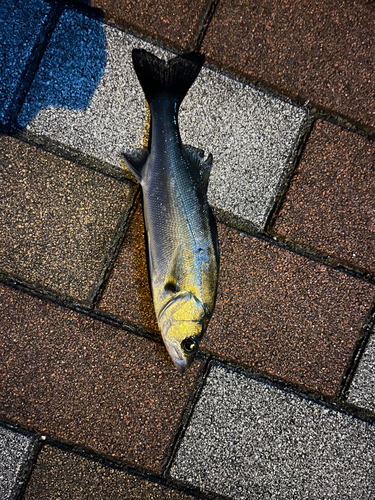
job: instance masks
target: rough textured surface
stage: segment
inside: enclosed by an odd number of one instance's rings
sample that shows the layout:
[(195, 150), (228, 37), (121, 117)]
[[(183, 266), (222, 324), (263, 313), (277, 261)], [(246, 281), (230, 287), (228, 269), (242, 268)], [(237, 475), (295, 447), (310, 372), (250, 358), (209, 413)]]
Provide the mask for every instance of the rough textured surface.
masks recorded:
[(237, 499), (254, 498), (297, 499), (372, 499), (375, 486), (374, 463), (375, 428), (363, 422), (328, 409), (309, 401), (257, 382), (237, 373), (214, 367), (211, 371), (171, 470), (172, 477), (188, 482), (205, 490), (227, 495)]
[(116, 23), (149, 36), (169, 45), (184, 50), (193, 50), (204, 24), (212, 0), (182, 0), (171, 2), (167, 0), (79, 0), (83, 3), (102, 9), (106, 18)]
[(130, 323), (135, 326), (141, 327), (155, 332), (159, 332), (150, 291), (146, 257), (144, 226), (140, 197), (137, 198), (136, 209), (129, 220), (128, 229), (124, 241), (114, 266), (113, 270), (98, 306), (98, 309), (111, 316)]
[[(66, 12), (59, 22), (19, 117), (19, 123), (35, 133), (46, 136), (97, 158), (122, 168), (119, 155), (123, 151), (142, 146), (145, 137), (146, 113), (143, 94), (132, 66), (131, 51), (133, 47), (142, 47), (164, 57), (173, 55), (136, 38), (72, 12)], [(305, 114), (304, 110), (204, 68), (182, 105), (180, 116), (181, 135), (184, 142), (214, 153), (214, 161), (209, 190), (209, 201), (224, 219), (262, 228), (287, 170), (289, 157), (293, 152)], [(103, 36), (106, 40), (106, 62), (91, 68), (95, 54), (94, 47), (103, 45)], [(73, 54), (66, 64), (62, 49), (68, 42)]]
[(375, 4), (370, 1), (353, 2), (337, 0), (329, 2), (319, 2), (283, 0), (250, 0), (225, 0), (219, 2), (201, 48), (210, 62), (256, 80), (261, 80), (276, 87), (289, 95), (297, 95), (304, 100), (310, 99), (314, 103), (368, 125), (375, 126), (375, 104), (373, 97), (375, 90), (373, 29), (375, 18)]
[(300, 163), (298, 166), (275, 224), (273, 231), (289, 240), (314, 249), (344, 261), (351, 266), (357, 266), (375, 274), (375, 146), (365, 139), (329, 123), (318, 121), (310, 137)]
[(4, 124), (7, 120), (10, 106), (16, 104), (19, 92), (24, 83), (23, 78), (28, 65), (36, 47), (41, 43), (52, 7), (50, 4), (41, 0), (26, 0), (22, 2), (15, 0), (2, 0), (0, 6), (0, 20), (1, 46), (0, 59), (0, 123)]
[[(350, 361), (375, 296), (375, 286), (351, 277), (223, 225), (219, 223), (220, 269), (218, 295), (214, 314), (202, 343), (203, 349), (316, 392), (332, 395), (339, 389), (341, 379)], [(143, 239), (143, 222), (139, 211), (130, 224), (130, 229), (98, 308), (106, 313), (150, 330), (157, 331), (149, 289)]]
[(367, 319), (375, 296), (375, 286), (340, 273), (320, 264), (220, 224), (219, 235), (221, 262), (218, 294), (215, 312), (202, 343), (204, 349), (307, 389), (331, 396), (340, 388), (340, 381), (351, 360), (362, 327)]
[(163, 346), (109, 326), (80, 314), (50, 304), (13, 290), (1, 287), (0, 292), (0, 312), (2, 320), (0, 326), (0, 349), (2, 353), (0, 365), (0, 415), (25, 426), (66, 441), (90, 448), (96, 452), (159, 472), (164, 454), (173, 439), (180, 422), (182, 412), (192, 389), (199, 365), (198, 360), (185, 375), (181, 376), (173, 366)]
[(67, 10), (61, 17), (48, 45), (40, 66), (18, 118), (19, 127), (26, 127), (35, 134), (42, 135), (123, 169), (119, 153), (142, 145), (145, 133), (146, 113), (143, 94), (132, 66), (131, 51), (133, 47), (146, 47), (150, 46), (137, 38), (75, 12)]
[(297, 107), (206, 68), (204, 67), (181, 107), (180, 118), (181, 136), (184, 143), (193, 145), (213, 154), (213, 163), (208, 192), (208, 199), (215, 212), (222, 220), (245, 228), (254, 226), (259, 229), (263, 228), (288, 167), (288, 161), (293, 153), (305, 115), (305, 111)]
[(2, 136), (0, 140), (0, 184), (1, 188), (0, 205), (0, 232), (2, 236), (0, 243), (0, 269), (20, 280), (64, 294), (75, 300), (87, 303), (91, 301), (103, 277), (110, 253), (118, 238), (119, 224), (123, 224), (133, 200), (136, 186), (127, 182), (120, 182), (87, 168), (78, 166), (12, 138)]
[(159, 485), (140, 477), (130, 475), (125, 472), (107, 467), (99, 463), (47, 445), (42, 451), (34, 468), (24, 498), (26, 500), (48, 500), (62, 498), (72, 500), (90, 500), (94, 499), (109, 500), (194, 500), (191, 496)]
[(0, 498), (3, 500), (11, 500), (15, 499), (22, 480), (22, 473), (25, 466), (30, 457), (33, 445), (33, 438), (0, 426)]
[(367, 409), (375, 413), (375, 334), (372, 334), (366, 347), (366, 349), (361, 359), (349, 390), (348, 399), (351, 403), (358, 407)]

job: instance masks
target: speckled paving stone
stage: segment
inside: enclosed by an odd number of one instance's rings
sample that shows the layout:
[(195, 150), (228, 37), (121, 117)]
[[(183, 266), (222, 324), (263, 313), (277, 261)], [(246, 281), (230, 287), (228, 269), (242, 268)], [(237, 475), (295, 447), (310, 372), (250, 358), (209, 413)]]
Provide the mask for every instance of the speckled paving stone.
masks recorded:
[(134, 197), (136, 186), (127, 182), (120, 182), (92, 170), (74, 164), (12, 138), (3, 136), (0, 140), (0, 184), (1, 188), (0, 207), (0, 270), (22, 281), (66, 295), (72, 299), (87, 303), (91, 302), (103, 278), (109, 259), (118, 239), (116, 232), (124, 223)]
[[(123, 151), (142, 146), (145, 135), (146, 113), (143, 94), (132, 66), (131, 51), (133, 47), (143, 47), (162, 56), (172, 55), (120, 31), (72, 12), (67, 12), (62, 18), (49, 45), (44, 59), (19, 117), (20, 124), (34, 133), (46, 136), (123, 169), (119, 155)], [(294, 150), (306, 111), (204, 68), (184, 101), (180, 115), (181, 133), (183, 141), (213, 153), (214, 163), (209, 189), (209, 200), (220, 217), (245, 226), (263, 227), (288, 168), (288, 161)], [(95, 32), (102, 29), (106, 38), (106, 63), (103, 75), (95, 88), (85, 89), (92, 81), (86, 73), (86, 59), (91, 57), (89, 47), (85, 53), (86, 41), (83, 28), (90, 29), (91, 45), (95, 45)], [(90, 99), (82, 105), (78, 102), (71, 102), (69, 81), (72, 72), (80, 75), (79, 85), (74, 87), (77, 96), (90, 94)], [(72, 46), (72, 52), (76, 44), (80, 47), (79, 58), (69, 57), (69, 66), (63, 64), (66, 45)]]
[(19, 94), (25, 82), (25, 74), (36, 49), (43, 39), (49, 18), (52, 12), (52, 5), (41, 0), (26, 0), (22, 2), (15, 0), (2, 0), (0, 4), (0, 27), (1, 41), (0, 64), (0, 123), (6, 124), (11, 105), (17, 105)]
[(50, 446), (45, 446), (39, 455), (25, 493), (24, 500), (48, 500), (60, 498), (69, 498), (69, 500), (90, 500), (94, 499), (109, 500), (194, 500), (191, 496), (154, 483), (146, 479), (128, 474), (120, 470), (111, 468), (94, 461)]
[(23, 474), (28, 461), (30, 460), (34, 445), (34, 441), (31, 437), (0, 426), (0, 498), (3, 500), (12, 500), (16, 498), (23, 480)]
[(375, 147), (371, 142), (356, 134), (343, 130), (339, 127), (322, 121), (318, 121), (310, 137), (300, 163), (293, 178), (280, 212), (277, 218), (273, 232), (301, 245), (309, 247), (343, 261), (351, 267), (359, 267), (375, 274)]
[(289, 0), (250, 0), (225, 0), (219, 2), (206, 34), (202, 48), (210, 62), (255, 80), (260, 80), (279, 89), (289, 95), (297, 95), (304, 100), (310, 99), (314, 103), (368, 125), (375, 126), (375, 103), (373, 97), (375, 90), (373, 29), (375, 18), (375, 4), (369, 1), (343, 3), (339, 0), (311, 2), (307, 0), (296, 2)]
[(371, 411), (375, 413), (375, 334), (372, 334), (361, 358), (354, 377), (350, 386), (348, 397), (349, 402), (357, 406)]
[(3, 286), (0, 290), (0, 350), (2, 354), (0, 361), (0, 417), (55, 438), (89, 448), (98, 453), (135, 465), (160, 472), (163, 460), (175, 436), (186, 403), (191, 394), (200, 363), (196, 361), (188, 372), (182, 376), (176, 371), (163, 346), (100, 322), (78, 313), (61, 308)]
[(363, 422), (253, 380), (238, 373), (215, 367), (210, 373), (171, 469), (171, 476), (207, 491), (223, 494), (236, 499), (331, 499), (343, 498), (361, 500), (373, 498), (375, 487), (374, 460), (375, 428)]
[(81, 0), (81, 2), (103, 10), (105, 18), (126, 27), (167, 44), (185, 50), (193, 50), (204, 25), (212, 0), (182, 0), (171, 2), (167, 0)]
[(208, 199), (216, 214), (224, 221), (243, 228), (254, 227), (262, 230), (288, 169), (290, 157), (294, 152), (306, 111), (297, 107), (208, 69), (204, 68), (199, 75), (188, 96), (181, 106), (180, 122), (182, 139), (184, 143), (193, 145), (213, 154), (213, 166), (209, 184)]
[(131, 51), (134, 46), (145, 46), (144, 42), (123, 32), (86, 17), (74, 11), (67, 10), (61, 17), (52, 36), (18, 119), (19, 126), (26, 127), (35, 134), (44, 136), (84, 152), (96, 158), (113, 164), (123, 169), (120, 159), (120, 152), (143, 145), (146, 111), (142, 92), (132, 68)]

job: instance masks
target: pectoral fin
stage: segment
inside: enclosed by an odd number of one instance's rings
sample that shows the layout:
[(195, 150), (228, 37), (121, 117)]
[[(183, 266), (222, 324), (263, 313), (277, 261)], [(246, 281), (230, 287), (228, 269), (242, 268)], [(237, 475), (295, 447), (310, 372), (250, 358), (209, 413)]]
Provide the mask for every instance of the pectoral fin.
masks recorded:
[(136, 149), (130, 152), (122, 153), (121, 156), (122, 159), (128, 169), (139, 183), (141, 183), (142, 177), (143, 169), (148, 157), (148, 152), (147, 148), (139, 148), (141, 149)]
[(183, 251), (181, 246), (178, 246), (175, 251), (172, 259), (168, 274), (165, 279), (165, 283), (164, 288), (167, 291), (174, 293), (178, 292), (178, 286), (179, 276), (181, 271), (183, 255)]

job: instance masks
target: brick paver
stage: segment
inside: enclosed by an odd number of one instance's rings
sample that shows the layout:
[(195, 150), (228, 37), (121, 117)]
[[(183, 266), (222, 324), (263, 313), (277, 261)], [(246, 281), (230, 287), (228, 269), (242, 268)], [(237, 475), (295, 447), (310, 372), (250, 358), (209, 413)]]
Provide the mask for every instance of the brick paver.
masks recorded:
[(194, 497), (155, 483), (143, 478), (103, 465), (97, 461), (92, 460), (49, 446), (45, 446), (39, 456), (27, 487), (24, 500), (48, 500), (60, 498), (69, 498), (69, 500), (90, 500), (94, 498), (104, 500), (193, 500)]
[(136, 327), (147, 329), (160, 335), (154, 311), (149, 284), (146, 256), (144, 226), (141, 203), (139, 197), (136, 204), (136, 209), (129, 220), (128, 231), (125, 236), (124, 242), (120, 250), (109, 279), (98, 306), (100, 311)]
[(5, 287), (0, 287), (1, 353), (0, 375), (2, 382), (0, 389), (0, 418), (5, 417), (25, 427), (37, 430), (64, 441), (68, 441), (117, 459), (155, 471), (160, 471), (166, 449), (170, 446), (180, 423), (182, 413), (192, 390), (199, 365), (198, 360), (184, 376), (179, 375), (169, 359), (164, 347), (124, 331), (116, 329), (103, 323)]
[[(90, 0), (90, 5), (102, 10), (106, 19), (113, 21), (117, 24), (151, 37), (163, 43), (185, 51), (194, 49), (206, 20), (207, 15), (212, 4), (213, 0), (182, 0), (171, 2), (167, 0)], [(87, 4), (87, 0), (80, 0), (83, 4)]]
[(20, 488), (24, 482), (26, 470), (28, 465), (28, 461), (32, 458), (34, 445), (34, 439), (30, 436), (2, 426), (0, 426), (0, 498), (3, 500), (13, 500), (18, 495)]
[(86, 304), (90, 304), (97, 292), (132, 203), (136, 187), (128, 182), (120, 182), (87, 168), (78, 166), (49, 153), (4, 135), (0, 140), (0, 184), (2, 195), (0, 199), (0, 250), (0, 270), (13, 277), (38, 288), (47, 289)]
[(201, 489), (226, 495), (231, 498), (330, 499), (343, 498), (371, 500), (375, 488), (374, 463), (375, 428), (365, 423), (291, 394), (250, 379), (237, 372), (228, 371), (215, 366), (210, 373), (171, 470), (172, 477), (182, 480)]
[(375, 106), (373, 98), (375, 83), (373, 67), (374, 58), (373, 29), (375, 18), (374, 2), (343, 2), (335, 0), (328, 3), (320, 1), (265, 0), (259, 1), (225, 0), (219, 2), (211, 23), (207, 31), (202, 48), (210, 62), (257, 81), (262, 81), (290, 95), (296, 96), (370, 126), (375, 126)]
[(280, 212), (277, 218), (273, 232), (301, 245), (317, 250), (338, 260), (344, 260), (347, 265), (375, 273), (375, 157), (375, 148), (373, 143), (353, 133), (343, 130), (339, 127), (326, 122), (318, 121), (312, 132), (301, 160), (293, 178)]

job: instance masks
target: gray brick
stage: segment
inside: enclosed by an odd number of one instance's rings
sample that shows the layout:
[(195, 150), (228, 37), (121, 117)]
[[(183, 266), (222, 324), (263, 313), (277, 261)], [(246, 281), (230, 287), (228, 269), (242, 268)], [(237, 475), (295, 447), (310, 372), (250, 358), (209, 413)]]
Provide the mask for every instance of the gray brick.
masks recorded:
[(38, 72), (18, 118), (19, 126), (24, 127), (36, 134), (48, 137), (122, 169), (120, 158), (120, 152), (140, 146), (143, 142), (146, 113), (142, 91), (132, 67), (131, 51), (134, 46), (147, 46), (138, 39), (111, 27), (72, 11), (67, 10), (61, 17), (48, 46)]
[(0, 498), (3, 500), (8, 500), (16, 498), (17, 493), (23, 478), (22, 474), (27, 462), (29, 459), (33, 449), (33, 439), (27, 436), (0, 426)]
[(35, 48), (42, 40), (52, 6), (48, 3), (41, 0), (26, 0), (22, 2), (15, 0), (2, 0), (0, 3), (0, 36), (1, 40), (0, 63), (0, 122), (4, 124), (6, 123), (11, 105), (14, 104), (18, 97), (18, 92), (22, 83), (22, 78)]
[(181, 133), (183, 141), (213, 153), (214, 161), (209, 187), (209, 201), (220, 219), (246, 229), (250, 226), (263, 229), (288, 167), (288, 160), (294, 149), (305, 115), (305, 111), (209, 69), (204, 68), (181, 107)]
[(0, 194), (0, 270), (17, 279), (67, 296), (75, 301), (90, 304), (103, 277), (114, 247), (117, 243), (119, 224), (123, 224), (133, 201), (136, 186), (127, 182), (120, 182), (87, 168), (74, 164), (12, 138), (3, 136), (0, 140)]
[(375, 483), (374, 465), (375, 427), (310, 401), (251, 379), (237, 372), (229, 371), (221, 367), (213, 367), (210, 373), (171, 469), (172, 477), (209, 491), (223, 494), (236, 499), (352, 499), (374, 499)]
[[(146, 113), (143, 94), (132, 67), (131, 50), (135, 47), (143, 47), (165, 57), (172, 55), (123, 32), (72, 12), (66, 12), (62, 17), (50, 42), (38, 73), (19, 117), (19, 123), (34, 133), (48, 137), (121, 168), (119, 155), (122, 151), (142, 146), (144, 140)], [(287, 162), (298, 138), (298, 133), (305, 116), (304, 110), (265, 94), (239, 82), (204, 68), (183, 104), (180, 116), (181, 134), (184, 141), (214, 154), (214, 164), (209, 191), (210, 202), (224, 220), (239, 222), (242, 227), (250, 226), (263, 227), (287, 168)], [(80, 76), (75, 85), (78, 96), (75, 101), (71, 96), (69, 80), (76, 74)], [(67, 65), (65, 51), (69, 44), (72, 56)], [(106, 60), (104, 69), (103, 54), (103, 36), (106, 40)], [(101, 64), (94, 65), (95, 57), (101, 58)], [(98, 54), (93, 50), (99, 45)], [(86, 67), (93, 68), (91, 73)]]
[(354, 377), (349, 390), (348, 398), (349, 402), (359, 407), (375, 412), (375, 333), (370, 338), (367, 347), (360, 361)]

